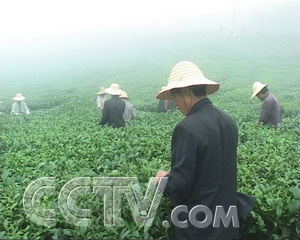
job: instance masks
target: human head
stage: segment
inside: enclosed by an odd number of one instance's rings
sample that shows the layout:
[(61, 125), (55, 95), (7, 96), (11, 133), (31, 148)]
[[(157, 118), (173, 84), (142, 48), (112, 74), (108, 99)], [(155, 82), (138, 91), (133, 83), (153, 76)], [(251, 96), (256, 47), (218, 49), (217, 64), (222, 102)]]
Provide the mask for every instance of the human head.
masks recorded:
[(120, 98), (125, 99), (129, 99), (127, 92), (126, 92), (122, 90), (122, 95), (121, 93)]
[(122, 94), (122, 90), (120, 89), (119, 84), (115, 83), (111, 84), (110, 88), (105, 89), (105, 92), (113, 96), (120, 96)]
[(253, 89), (253, 95), (252, 93), (251, 99), (255, 97), (256, 96), (261, 100), (263, 100), (265, 97), (265, 95), (268, 91), (267, 85), (269, 84), (264, 84), (260, 82), (254, 82), (252, 87)]
[(102, 87), (100, 87), (100, 89), (98, 93), (98, 95), (105, 95), (106, 93), (105, 89), (102, 85)]
[(269, 88), (265, 87), (256, 95), (262, 102), (264, 100), (268, 91), (268, 89)]
[(216, 92), (219, 88), (219, 83), (210, 80), (205, 77), (202, 71), (198, 68), (196, 64), (188, 61), (181, 61), (175, 65), (172, 69), (168, 82), (167, 86), (163, 87), (156, 97), (156, 98), (164, 100), (170, 100), (174, 99), (177, 105), (184, 114), (187, 114), (191, 107), (191, 104), (197, 101), (207, 95)]
[(23, 97), (21, 93), (17, 93), (15, 97), (13, 99), (14, 101), (21, 102), (25, 100), (25, 99), (24, 95)]
[(183, 88), (177, 88), (170, 90), (170, 94), (171, 94), (178, 107), (183, 114), (186, 115), (188, 114), (195, 103), (206, 96), (206, 86), (204, 85), (199, 85), (197, 86), (191, 86)]

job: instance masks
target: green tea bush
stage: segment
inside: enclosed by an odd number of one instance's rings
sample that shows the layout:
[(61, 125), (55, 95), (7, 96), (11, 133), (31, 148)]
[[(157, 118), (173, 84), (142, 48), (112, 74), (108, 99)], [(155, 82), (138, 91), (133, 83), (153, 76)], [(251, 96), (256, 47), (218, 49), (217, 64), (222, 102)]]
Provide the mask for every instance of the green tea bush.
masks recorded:
[[(91, 209), (93, 222), (89, 227), (77, 227), (68, 223), (59, 212), (57, 201), (60, 189), (69, 181), (77, 177), (137, 177), (145, 193), (149, 179), (159, 170), (170, 168), (170, 147), (172, 131), (176, 125), (183, 117), (178, 111), (166, 113), (155, 113), (157, 102), (155, 95), (165, 83), (171, 67), (177, 60), (187, 57), (202, 66), (207, 76), (221, 83), (220, 92), (210, 97), (213, 103), (233, 116), (239, 128), (238, 163), (238, 191), (254, 196), (256, 200), (255, 206), (240, 237), (247, 239), (300, 239), (300, 189), (298, 140), (299, 136), (298, 81), (300, 75), (299, 68), (295, 68), (299, 58), (292, 58), (287, 62), (282, 57), (271, 58), (248, 51), (241, 53), (238, 46), (226, 39), (221, 48), (207, 48), (200, 46), (204, 55), (197, 54), (194, 50), (179, 52), (177, 57), (165, 55), (158, 63), (165, 61), (165, 65), (155, 65), (154, 61), (136, 68), (129, 68), (125, 71), (116, 69), (114, 75), (110, 72), (102, 76), (104, 80), (101, 85), (109, 86), (111, 77), (127, 91), (137, 112), (137, 118), (124, 128), (116, 129), (97, 125), (101, 115), (95, 106), (95, 93), (99, 90), (95, 79), (75, 82), (70, 89), (67, 85), (57, 85), (58, 91), (52, 90), (50, 96), (45, 93), (26, 95), (32, 114), (27, 117), (9, 115), (10, 102), (4, 102), (1, 110), (5, 113), (0, 116), (0, 238), (11, 239), (67, 239), (74, 238), (97, 239), (171, 239), (172, 228), (167, 229), (162, 226), (162, 221), (170, 219), (172, 204), (168, 199), (163, 198), (151, 228), (138, 228), (133, 219), (128, 203), (124, 202), (121, 216), (126, 220), (123, 227), (105, 227), (103, 221), (103, 199), (90, 193), (79, 198), (77, 204), (82, 208)], [(55, 177), (56, 195), (42, 198), (42, 207), (56, 209), (56, 225), (52, 227), (38, 226), (26, 217), (23, 207), (23, 194), (30, 183), (41, 177)], [(284, 109), (284, 117), (282, 127), (275, 129), (257, 124), (261, 103), (256, 99), (250, 100), (253, 79), (270, 83), (269, 89), (277, 96)], [(246, 49), (242, 40), (240, 48)], [(193, 47), (199, 46), (194, 42)], [(278, 67), (285, 63), (285, 67)]]

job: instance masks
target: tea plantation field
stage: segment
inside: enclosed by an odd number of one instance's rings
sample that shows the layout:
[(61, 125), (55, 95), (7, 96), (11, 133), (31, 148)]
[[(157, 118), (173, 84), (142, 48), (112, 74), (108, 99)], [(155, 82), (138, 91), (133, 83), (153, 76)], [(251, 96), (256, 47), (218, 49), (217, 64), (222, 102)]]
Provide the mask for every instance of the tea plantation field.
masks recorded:
[[(88, 74), (74, 75), (59, 78), (54, 76), (52, 82), (16, 83), (8, 83), (0, 108), (0, 188), (0, 239), (67, 239), (74, 238), (97, 239), (170, 239), (172, 230), (162, 227), (162, 221), (169, 220), (172, 206), (166, 198), (161, 202), (153, 224), (149, 229), (136, 226), (128, 204), (124, 202), (121, 214), (126, 221), (123, 227), (105, 227), (103, 221), (103, 198), (92, 194), (85, 194), (77, 199), (77, 205), (84, 209), (91, 209), (92, 224), (88, 227), (77, 227), (68, 223), (61, 214), (58, 208), (58, 196), (61, 189), (67, 182), (77, 177), (137, 177), (145, 191), (150, 178), (160, 169), (168, 170), (170, 165), (170, 145), (172, 130), (183, 117), (178, 110), (168, 113), (156, 113), (157, 101), (154, 96), (166, 82), (172, 66), (177, 62), (184, 59), (194, 61), (204, 72), (207, 77), (221, 83), (221, 89), (210, 98), (215, 105), (231, 114), (237, 123), (239, 130), (238, 161), (238, 191), (255, 196), (255, 207), (242, 234), (243, 239), (300, 239), (300, 192), (298, 139), (299, 135), (299, 82), (300, 76), (299, 47), (294, 40), (287, 46), (283, 40), (276, 44), (271, 40), (263, 42), (256, 39), (246, 42), (242, 39), (226, 39), (222, 42), (211, 41), (211, 45), (204, 45), (199, 41), (183, 43), (178, 42), (173, 49), (166, 47), (161, 51), (155, 51), (155, 46), (150, 46), (142, 52), (130, 56), (133, 60), (107, 68), (100, 68)], [(97, 125), (101, 115), (96, 108), (95, 101), (97, 92), (101, 84), (107, 87), (113, 82), (117, 82), (127, 92), (137, 112), (137, 119), (121, 130)], [(55, 209), (56, 226), (45, 227), (37, 225), (27, 218), (23, 208), (23, 194), (30, 183), (41, 177), (55, 177), (55, 194), (43, 198), (41, 205), (45, 208)], [(269, 82), (269, 88), (279, 100), (284, 110), (283, 127), (273, 129), (256, 124), (259, 114), (261, 103), (258, 99), (250, 99), (253, 81)], [(24, 117), (10, 116), (11, 98), (19, 91), (27, 98), (26, 102), (31, 110), (31, 115)]]

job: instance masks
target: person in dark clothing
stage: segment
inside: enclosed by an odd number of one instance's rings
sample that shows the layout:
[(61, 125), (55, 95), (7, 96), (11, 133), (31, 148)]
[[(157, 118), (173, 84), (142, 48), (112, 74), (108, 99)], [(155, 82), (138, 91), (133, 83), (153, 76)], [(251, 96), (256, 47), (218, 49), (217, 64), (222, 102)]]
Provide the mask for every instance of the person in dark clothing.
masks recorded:
[(176, 103), (172, 100), (159, 100), (158, 107), (158, 112), (166, 112), (172, 110), (176, 108)]
[[(158, 171), (156, 175), (158, 183), (161, 177), (167, 177), (167, 182), (165, 187), (164, 194), (174, 202), (175, 206), (184, 205), (188, 207), (188, 212), (196, 206), (201, 205), (208, 207), (214, 217), (217, 206), (222, 206), (226, 214), (231, 206), (237, 206), (237, 153), (238, 131), (235, 121), (226, 113), (216, 108), (206, 96), (217, 91), (220, 84), (207, 79), (196, 65), (188, 61), (183, 61), (176, 64), (172, 69), (166, 90), (160, 91), (156, 98), (160, 99), (174, 99), (181, 112), (186, 116), (175, 128), (172, 136), (171, 155), (171, 171)], [(239, 230), (239, 224), (234, 225), (232, 220), (227, 227), (221, 222), (220, 227), (214, 227), (213, 221), (206, 227), (200, 228), (193, 225), (189, 220), (188, 213), (182, 212), (177, 216), (180, 222), (187, 220), (188, 224), (186, 228), (181, 228), (174, 225), (174, 239), (234, 239), (238, 238)], [(196, 217), (197, 221), (203, 221), (206, 216), (199, 213)]]
[[(174, 110), (176, 108), (176, 104), (174, 100), (173, 99), (171, 100), (164, 100), (160, 99), (158, 104), (158, 108), (157, 111), (161, 113), (162, 112), (166, 112), (172, 110)], [(161, 90), (162, 91), (167, 87), (165, 86), (163, 86)]]
[(260, 116), (258, 121), (268, 125), (272, 127), (276, 127), (279, 126), (282, 120), (282, 110), (277, 99), (274, 95), (270, 93), (267, 87), (268, 84), (264, 84), (260, 82), (255, 82), (253, 85), (253, 93), (251, 97), (252, 99), (256, 96), (263, 102), (261, 111)]
[(125, 102), (121, 99), (118, 97), (122, 94), (122, 90), (120, 89), (118, 84), (114, 83), (114, 85), (113, 83), (109, 89), (108, 87), (105, 91), (109, 94), (112, 95), (112, 98), (105, 101), (101, 119), (99, 125), (103, 125), (107, 124), (108, 126), (117, 127), (117, 128), (125, 126), (125, 122), (123, 118), (123, 115), (125, 107)]

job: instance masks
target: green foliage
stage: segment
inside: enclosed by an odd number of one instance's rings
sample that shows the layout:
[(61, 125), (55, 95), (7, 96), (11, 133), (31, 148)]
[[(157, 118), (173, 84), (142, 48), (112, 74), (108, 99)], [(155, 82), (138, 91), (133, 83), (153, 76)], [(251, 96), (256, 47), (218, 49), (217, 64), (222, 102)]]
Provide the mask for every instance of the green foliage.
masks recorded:
[[(185, 58), (193, 60), (204, 68), (206, 76), (222, 83), (220, 91), (211, 98), (215, 105), (231, 114), (237, 122), (239, 129), (238, 164), (238, 186), (240, 191), (254, 196), (256, 200), (255, 207), (242, 234), (242, 238), (261, 239), (300, 239), (300, 193), (298, 139), (299, 135), (299, 115), (297, 97), (299, 90), (297, 83), (300, 76), (298, 58), (279, 57), (271, 51), (263, 55), (255, 44), (244, 52), (239, 51), (237, 43), (244, 46), (248, 44), (231, 42), (228, 38), (219, 49), (202, 47), (202, 55), (193, 51), (198, 45), (194, 42), (188, 50), (183, 45), (177, 56), (165, 57), (166, 61), (162, 66), (162, 59), (156, 64), (150, 61), (137, 68), (129, 68), (125, 71), (117, 70), (103, 74), (100, 78), (76, 82), (70, 86), (62, 84), (48, 93), (34, 91), (35, 95), (26, 94), (28, 104), (33, 113), (27, 117), (17, 117), (8, 115), (10, 103), (4, 101), (0, 121), (0, 238), (11, 239), (67, 239), (74, 238), (97, 239), (171, 239), (171, 229), (162, 228), (162, 222), (169, 219), (172, 207), (171, 203), (166, 199), (162, 201), (152, 227), (141, 229), (135, 225), (129, 206), (125, 200), (122, 211), (124, 227), (103, 227), (103, 200), (99, 197), (92, 195), (81, 196), (78, 200), (78, 206), (91, 209), (93, 222), (91, 227), (77, 227), (68, 224), (58, 211), (57, 198), (62, 186), (72, 179), (78, 177), (101, 177), (108, 176), (137, 177), (145, 190), (150, 177), (155, 176), (157, 170), (168, 170), (170, 166), (170, 146), (172, 132), (175, 126), (183, 117), (178, 111), (163, 114), (155, 112), (157, 102), (154, 97), (161, 86), (165, 84), (169, 70), (176, 61)], [(129, 94), (137, 111), (138, 118), (130, 123), (126, 128), (116, 129), (98, 126), (100, 115), (95, 107), (95, 94), (98, 90), (98, 85), (109, 85), (111, 80), (99, 81), (99, 79), (111, 79), (112, 76)], [(30, 183), (40, 177), (56, 177), (56, 196), (43, 199), (42, 207), (56, 209), (57, 225), (52, 228), (38, 226), (26, 219), (22, 201), (24, 192)], [(251, 87), (254, 80), (270, 83), (270, 89), (278, 98), (284, 109), (283, 125), (278, 129), (269, 128), (256, 124), (261, 103), (256, 99), (250, 101)]]

